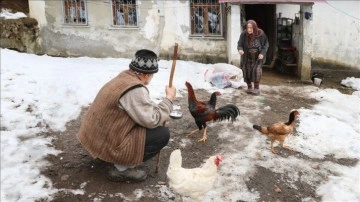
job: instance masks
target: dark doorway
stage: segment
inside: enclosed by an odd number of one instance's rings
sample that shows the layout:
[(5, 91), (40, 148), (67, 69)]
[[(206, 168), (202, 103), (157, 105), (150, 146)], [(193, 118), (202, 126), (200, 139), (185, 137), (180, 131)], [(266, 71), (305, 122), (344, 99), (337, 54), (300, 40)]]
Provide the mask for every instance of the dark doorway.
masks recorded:
[(256, 21), (259, 28), (260, 28), (264, 31), (268, 38), (269, 43), (269, 47), (266, 58), (266, 62), (265, 65), (269, 65), (272, 61), (274, 59), (275, 53), (275, 47), (276, 47), (275, 43), (276, 35), (275, 31), (276, 25), (276, 5), (272, 4), (252, 4), (250, 5), (245, 5), (245, 20), (247, 20), (251, 19)]

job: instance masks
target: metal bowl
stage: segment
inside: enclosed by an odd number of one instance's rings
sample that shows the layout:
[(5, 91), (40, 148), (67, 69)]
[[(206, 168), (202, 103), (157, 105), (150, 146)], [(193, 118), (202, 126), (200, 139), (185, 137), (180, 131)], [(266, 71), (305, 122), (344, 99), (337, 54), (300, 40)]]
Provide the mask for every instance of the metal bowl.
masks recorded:
[(182, 118), (183, 115), (182, 112), (174, 110), (174, 112), (173, 110), (170, 114), (170, 118), (174, 119), (178, 119)]

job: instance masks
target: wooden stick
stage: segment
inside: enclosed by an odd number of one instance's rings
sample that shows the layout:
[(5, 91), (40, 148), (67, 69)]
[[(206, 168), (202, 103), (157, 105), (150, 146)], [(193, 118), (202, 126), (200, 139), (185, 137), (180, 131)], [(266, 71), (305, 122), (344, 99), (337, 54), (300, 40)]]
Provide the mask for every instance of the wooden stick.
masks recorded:
[[(170, 76), (169, 81), (169, 87), (172, 87), (172, 83), (175, 69), (177, 57), (178, 45), (178, 43), (175, 43), (174, 51), (173, 60)], [(156, 167), (155, 173), (158, 173), (160, 165), (160, 155), (161, 151), (157, 154)]]
[(172, 83), (175, 69), (177, 57), (178, 47), (178, 43), (175, 43), (174, 52), (172, 65), (169, 81), (169, 87), (172, 87)]

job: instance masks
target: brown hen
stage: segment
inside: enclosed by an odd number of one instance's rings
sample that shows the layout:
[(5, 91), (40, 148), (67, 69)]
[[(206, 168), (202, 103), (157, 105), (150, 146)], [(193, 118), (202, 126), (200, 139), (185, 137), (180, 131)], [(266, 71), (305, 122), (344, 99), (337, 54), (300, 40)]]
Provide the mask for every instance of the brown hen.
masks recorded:
[(281, 147), (288, 150), (293, 151), (293, 149), (288, 147), (284, 145), (285, 138), (293, 131), (295, 124), (295, 120), (299, 113), (298, 111), (292, 111), (289, 116), (289, 119), (287, 123), (281, 122), (275, 123), (271, 125), (266, 127), (257, 125), (253, 125), (253, 128), (259, 131), (263, 134), (267, 136), (271, 139), (271, 149), (272, 153), (277, 154), (278, 152), (273, 148), (273, 144), (275, 140), (279, 141), (281, 145)]

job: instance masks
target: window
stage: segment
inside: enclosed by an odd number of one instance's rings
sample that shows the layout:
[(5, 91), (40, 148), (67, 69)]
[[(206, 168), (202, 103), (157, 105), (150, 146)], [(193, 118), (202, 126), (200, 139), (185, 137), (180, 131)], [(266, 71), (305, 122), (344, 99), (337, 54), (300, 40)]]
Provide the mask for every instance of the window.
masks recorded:
[(80, 25), (87, 25), (87, 18), (86, 5), (85, 1), (87, 0), (63, 0), (64, 16), (64, 22), (65, 24)]
[(190, 13), (191, 25), (191, 34), (195, 36), (199, 35), (200, 36), (219, 36), (222, 34), (221, 17), (221, 8), (219, 3), (218, 0), (190, 0), (190, 9), (191, 15)]
[(112, 2), (113, 26), (129, 27), (137, 27), (138, 25), (136, 0), (111, 0)]

